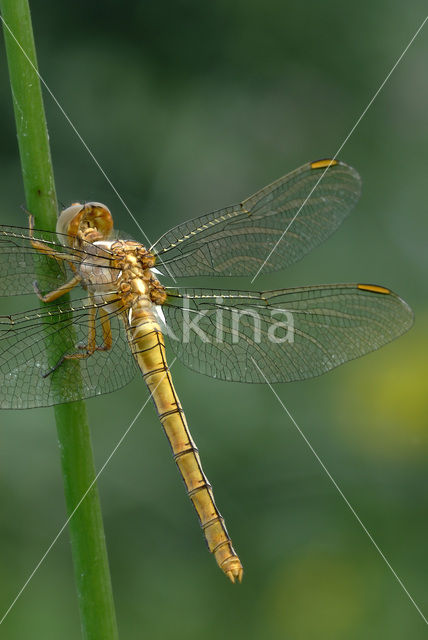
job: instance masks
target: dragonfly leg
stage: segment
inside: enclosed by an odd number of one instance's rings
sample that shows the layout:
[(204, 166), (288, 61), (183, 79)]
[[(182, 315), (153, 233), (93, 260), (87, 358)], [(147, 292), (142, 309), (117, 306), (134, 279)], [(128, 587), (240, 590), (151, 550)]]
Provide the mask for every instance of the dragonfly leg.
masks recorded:
[[(34, 289), (37, 296), (44, 302), (51, 302), (68, 292), (81, 281), (81, 278), (77, 275), (75, 266), (72, 260), (72, 256), (67, 256), (67, 254), (58, 252), (47, 244), (40, 240), (32, 239), (31, 244), (37, 251), (55, 259), (58, 261), (66, 261), (75, 275), (71, 280), (52, 291), (44, 295), (40, 291), (36, 282), (33, 283)], [(30, 213), (29, 218), (29, 234), (31, 238), (33, 238), (34, 218)]]
[(106, 311), (99, 309), (100, 314), (103, 338), (103, 347), (98, 349), (107, 351), (111, 349), (113, 341), (111, 326), (110, 320)]
[(76, 346), (80, 351), (70, 354), (63, 355), (54, 367), (42, 376), (45, 378), (47, 377), (57, 370), (66, 360), (81, 359), (85, 359), (93, 355), (95, 351), (107, 351), (111, 349), (113, 340), (112, 339), (111, 324), (106, 311), (100, 310), (101, 321), (103, 337), (103, 343), (100, 347), (96, 345), (96, 308), (91, 308), (89, 314), (89, 322), (88, 343), (85, 345), (81, 344)]
[(72, 290), (81, 280), (80, 276), (76, 275), (73, 278), (56, 289), (46, 294), (42, 294), (40, 290), (36, 281), (33, 284), (34, 290), (39, 299), (46, 303), (51, 302)]
[[(103, 343), (100, 347), (96, 345), (96, 326), (95, 321), (96, 313), (96, 309), (90, 309), (90, 323), (88, 339), (88, 345), (83, 344), (77, 345), (80, 350), (85, 350), (86, 354), (77, 353), (74, 357), (87, 357), (91, 355), (96, 351), (107, 351), (111, 349), (113, 340), (111, 329), (111, 324), (106, 311), (99, 308), (103, 338)], [(73, 355), (65, 357), (69, 359), (74, 356)]]
[(33, 239), (34, 223), (34, 218), (31, 214), (29, 217), (29, 234), (32, 239), (31, 242), (33, 248), (40, 252), (61, 262), (65, 261), (69, 264), (73, 271), (76, 269), (72, 265), (75, 260), (74, 256), (61, 252), (57, 251), (48, 244), (41, 240)]

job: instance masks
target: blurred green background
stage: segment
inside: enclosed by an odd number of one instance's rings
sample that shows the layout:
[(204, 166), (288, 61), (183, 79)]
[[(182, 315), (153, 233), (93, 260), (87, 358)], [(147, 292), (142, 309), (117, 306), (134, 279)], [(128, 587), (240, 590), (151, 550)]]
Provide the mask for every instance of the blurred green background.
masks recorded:
[[(333, 155), (426, 15), (426, 4), (420, 0), (405, 4), (378, 0), (350, 3), (310, 0), (304, 3), (247, 1), (46, 2), (31, 2), (41, 73), (152, 241), (180, 221), (237, 201), (306, 161)], [(267, 386), (220, 383), (192, 372), (177, 363), (173, 369), (174, 379), (219, 505), (246, 569), (242, 586), (231, 586), (208, 553), (152, 406), (147, 407), (99, 480), (121, 637), (161, 639), (225, 638), (306, 640), (426, 638), (426, 625)], [(398, 291), (416, 311), (416, 324), (410, 333), (379, 351), (308, 382), (277, 386), (277, 392), (422, 610), (428, 614), (428, 534), (427, 241), (428, 33), (425, 27), (339, 156), (357, 168), (363, 177), (363, 197), (353, 214), (327, 243), (287, 271), (259, 278), (256, 288), (353, 281), (379, 283)], [(0, 420), (0, 610), (2, 616), (66, 518), (52, 409), (1, 412)], [(79, 639), (79, 620), (67, 532), (58, 541), (3, 625), (3, 638)], [(79, 199), (104, 201), (112, 209), (118, 226), (141, 241), (138, 230), (49, 96), (45, 96), (59, 200), (65, 204)], [(20, 205), (24, 202), (5, 56), (1, 48), (0, 149), (1, 223), (26, 224)], [(123, 390), (88, 402), (97, 466), (101, 466), (148, 395), (139, 378)], [(9, 313), (16, 301), (1, 300), (0, 313)], [(37, 300), (31, 296), (24, 302), (32, 309)], [(248, 289), (249, 279), (232, 283)]]

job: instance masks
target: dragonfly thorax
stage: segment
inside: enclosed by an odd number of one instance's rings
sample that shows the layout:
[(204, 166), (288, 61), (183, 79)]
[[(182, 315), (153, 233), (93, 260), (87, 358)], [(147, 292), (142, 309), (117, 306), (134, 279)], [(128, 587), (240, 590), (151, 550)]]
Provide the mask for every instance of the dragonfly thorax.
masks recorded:
[(121, 270), (120, 283), (121, 290), (135, 296), (146, 296), (153, 304), (163, 304), (166, 299), (166, 293), (164, 288), (154, 276), (151, 270), (155, 263), (155, 259), (154, 255), (138, 242), (120, 240), (113, 243), (110, 250), (114, 256), (114, 265)]
[(128, 308), (135, 305), (138, 300), (144, 300), (149, 304), (163, 304), (166, 299), (165, 289), (153, 275), (150, 268), (154, 266), (155, 258), (144, 246), (137, 242), (120, 240), (108, 241), (93, 242), (96, 251), (83, 261), (80, 267), (80, 275), (85, 286), (99, 301), (108, 302), (119, 297), (121, 304)]

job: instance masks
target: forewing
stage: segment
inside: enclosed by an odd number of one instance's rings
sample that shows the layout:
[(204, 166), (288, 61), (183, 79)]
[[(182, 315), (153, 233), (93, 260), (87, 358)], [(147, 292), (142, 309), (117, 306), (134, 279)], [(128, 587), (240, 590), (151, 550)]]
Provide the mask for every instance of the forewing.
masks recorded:
[(163, 309), (171, 347), (180, 360), (192, 369), (218, 379), (245, 382), (286, 382), (310, 378), (328, 371), (345, 362), (377, 349), (407, 331), (413, 323), (413, 313), (407, 304), (389, 289), (372, 285), (352, 284), (338, 284), (271, 291), (262, 293), (213, 290), (171, 290)]
[(359, 175), (353, 168), (341, 162), (327, 160), (309, 163), (281, 178), (240, 203), (181, 224), (166, 233), (150, 249), (159, 256), (159, 264), (165, 264), (169, 274), (175, 277), (200, 275), (221, 276), (236, 276), (253, 275), (257, 272), (266, 273), (285, 267), (297, 261), (332, 234), (351, 210), (360, 196), (361, 182)]
[[(112, 348), (108, 351), (97, 351), (88, 358), (79, 360), (65, 360), (52, 374), (46, 375), (66, 353), (82, 352), (77, 345), (88, 343), (90, 304), (86, 301), (76, 301), (71, 304), (47, 305), (43, 308), (10, 316), (0, 316), (0, 408), (25, 408), (47, 406), (94, 396), (113, 391), (126, 385), (135, 375), (137, 368), (127, 342), (125, 330), (119, 316), (110, 314), (113, 340)], [(97, 329), (97, 344), (102, 346), (102, 331), (98, 322)]]

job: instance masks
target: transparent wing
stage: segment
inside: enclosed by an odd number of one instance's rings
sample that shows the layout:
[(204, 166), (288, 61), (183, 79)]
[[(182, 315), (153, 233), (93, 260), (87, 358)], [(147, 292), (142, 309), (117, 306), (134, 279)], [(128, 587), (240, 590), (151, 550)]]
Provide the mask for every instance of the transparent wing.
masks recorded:
[[(283, 268), (297, 261), (332, 234), (351, 210), (360, 196), (361, 182), (358, 172), (344, 163), (336, 161), (327, 169), (330, 160), (306, 164), (259, 191), (254, 195), (236, 206), (231, 206), (179, 225), (162, 236), (151, 249), (167, 267), (168, 273), (174, 277), (199, 275), (222, 276), (234, 276), (253, 275), (260, 269), (264, 273)], [(269, 254), (278, 242), (274, 252)]]
[[(81, 300), (69, 304), (51, 305), (31, 311), (10, 316), (0, 316), (0, 408), (25, 408), (47, 406), (86, 398), (113, 391), (126, 385), (135, 375), (137, 368), (127, 342), (125, 330), (119, 317), (110, 314), (113, 342), (112, 348), (108, 351), (97, 351), (88, 358), (80, 360), (66, 360), (52, 373), (44, 377), (60, 360), (65, 354), (79, 351), (78, 344), (88, 344), (90, 304)], [(97, 345), (102, 345), (102, 332), (98, 321), (96, 332)]]
[(187, 290), (170, 290), (166, 304), (162, 307), (172, 348), (180, 360), (192, 369), (207, 375), (224, 380), (246, 382), (288, 382), (317, 376), (345, 362), (377, 349), (407, 331), (413, 323), (413, 313), (407, 304), (389, 289), (372, 285), (350, 284), (333, 284), (263, 292), (265, 293), (197, 289)]
[[(0, 296), (34, 293), (33, 282), (37, 280), (40, 291), (45, 292), (54, 290), (72, 277), (72, 271), (66, 260), (77, 266), (89, 255), (93, 255), (95, 250), (93, 245), (89, 243), (82, 243), (82, 249), (73, 249), (63, 245), (58, 241), (60, 234), (35, 229), (32, 236), (27, 228), (0, 225)], [(39, 251), (31, 245), (34, 240), (42, 241), (48, 248), (55, 252), (57, 259), (53, 258)], [(109, 261), (108, 253), (104, 250), (103, 255), (108, 265)]]

